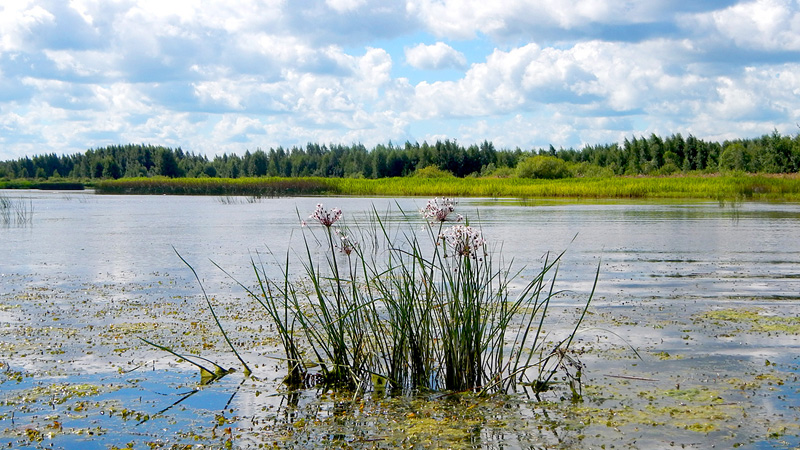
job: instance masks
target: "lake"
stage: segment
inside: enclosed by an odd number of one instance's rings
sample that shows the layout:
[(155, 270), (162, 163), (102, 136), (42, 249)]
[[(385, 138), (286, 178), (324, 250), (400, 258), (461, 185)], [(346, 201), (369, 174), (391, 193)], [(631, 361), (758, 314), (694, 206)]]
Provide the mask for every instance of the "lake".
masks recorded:
[[(402, 226), (401, 208), (422, 225), (418, 212), (427, 198), (281, 198), (273, 199), (159, 196), (100, 196), (87, 192), (4, 191), (4, 198), (30, 205), (30, 221), (0, 223), (0, 446), (15, 448), (180, 448), (194, 444), (243, 448), (308, 446), (317, 447), (392, 448), (397, 445), (464, 448), (595, 448), (601, 445), (631, 448), (785, 448), (800, 445), (800, 368), (800, 205), (792, 203), (665, 201), (584, 201), (537, 199), (459, 199), (456, 210), (480, 226), (493, 254), (516, 267), (539, 268), (545, 256), (566, 251), (558, 273), (554, 336), (570, 325), (590, 293), (598, 266), (599, 279), (588, 317), (579, 336), (584, 373), (584, 402), (574, 405), (551, 398), (539, 404), (525, 392), (507, 398), (426, 400), (368, 395), (361, 400), (313, 389), (285, 394), (271, 324), (235, 282), (216, 267), (214, 262), (247, 285), (254, 282), (251, 258), (261, 262), (270, 276), (280, 277), (280, 261), (289, 248), (302, 249), (302, 225), (318, 202), (341, 208), (349, 226), (368, 226), (372, 208), (386, 213), (387, 223)], [(226, 350), (193, 274), (176, 253), (191, 263), (254, 370), (253, 380), (234, 373), (208, 386), (199, 386), (195, 367), (140, 341), (141, 337), (236, 368), (238, 360)]]

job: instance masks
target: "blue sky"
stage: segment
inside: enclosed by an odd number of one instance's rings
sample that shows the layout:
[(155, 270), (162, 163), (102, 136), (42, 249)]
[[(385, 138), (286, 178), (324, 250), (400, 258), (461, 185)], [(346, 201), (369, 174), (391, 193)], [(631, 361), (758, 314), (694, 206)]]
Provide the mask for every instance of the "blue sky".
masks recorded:
[(617, 142), (631, 136), (680, 133), (715, 140), (753, 137), (773, 132), (800, 133), (800, 0), (733, 1), (657, 0), (405, 0), (206, 0), (17, 0), (0, 4), (0, 160), (46, 153), (68, 154), (113, 144), (140, 143), (171, 146), (210, 156), (317, 142), (373, 145), (453, 138), (464, 144), (492, 140), (500, 148), (576, 147)]

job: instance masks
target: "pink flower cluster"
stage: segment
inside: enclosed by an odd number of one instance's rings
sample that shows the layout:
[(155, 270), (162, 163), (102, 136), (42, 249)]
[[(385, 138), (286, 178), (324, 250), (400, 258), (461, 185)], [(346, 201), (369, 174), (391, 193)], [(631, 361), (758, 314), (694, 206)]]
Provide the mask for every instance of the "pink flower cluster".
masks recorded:
[[(329, 211), (325, 209), (321, 203), (316, 206), (315, 211), (308, 218), (318, 221), (322, 225), (328, 228), (332, 227), (342, 216), (342, 211), (338, 208), (333, 208)], [(349, 256), (358, 244), (357, 242), (353, 240), (338, 229), (333, 229), (339, 241), (339, 245), (333, 244), (338, 250)], [(306, 221), (301, 221), (301, 226), (307, 226)]]
[(475, 228), (464, 225), (456, 225), (442, 232), (440, 237), (445, 241), (448, 247), (454, 254), (471, 257), (475, 259), (480, 259), (486, 255), (485, 240), (482, 236), (481, 231)]
[[(428, 201), (425, 207), (420, 211), (425, 219), (431, 222), (443, 222), (447, 220), (449, 215), (455, 210), (455, 203), (453, 199), (443, 197), (439, 198), (437, 197)], [(464, 218), (460, 215), (456, 215), (456, 221), (460, 221)]]
[(342, 211), (338, 208), (333, 208), (329, 211), (325, 210), (321, 203), (316, 206), (315, 212), (308, 217), (316, 220), (321, 224), (327, 227), (330, 227), (342, 217)]
[(349, 256), (358, 244), (358, 243), (347, 236), (337, 229), (335, 232), (337, 236), (338, 236), (340, 240), (340, 245), (336, 247), (343, 253)]

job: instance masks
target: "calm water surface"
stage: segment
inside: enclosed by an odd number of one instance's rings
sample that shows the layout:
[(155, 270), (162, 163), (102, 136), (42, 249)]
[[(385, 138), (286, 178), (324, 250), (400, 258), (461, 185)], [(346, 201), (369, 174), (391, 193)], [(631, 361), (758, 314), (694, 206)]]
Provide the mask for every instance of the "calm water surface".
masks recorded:
[[(776, 448), (797, 444), (798, 412), (797, 356), (800, 344), (794, 327), (753, 334), (746, 323), (722, 322), (723, 332), (712, 328), (702, 314), (717, 310), (755, 311), (766, 316), (797, 317), (800, 313), (800, 205), (788, 203), (651, 202), (460, 199), (457, 209), (474, 223), (479, 223), (494, 252), (517, 267), (539, 267), (545, 255), (567, 250), (559, 271), (559, 288), (568, 291), (557, 300), (564, 312), (574, 311), (589, 294), (598, 265), (601, 271), (590, 322), (599, 329), (585, 338), (599, 348), (620, 350), (615, 358), (586, 356), (590, 380), (602, 385), (619, 382), (618, 395), (650, 389), (662, 392), (680, 385), (709, 389), (709, 379), (757, 378), (765, 366), (776, 372), (775, 394), (750, 395), (764, 411), (761, 426), (737, 416), (739, 431), (697, 432), (676, 430), (642, 433), (640, 422), (584, 431), (598, 438), (587, 447), (610, 441), (636, 448), (665, 448), (676, 443), (704, 448), (715, 440), (748, 448)], [(166, 365), (176, 367), (174, 359), (144, 348), (135, 341), (136, 330), (121, 331), (125, 323), (163, 322), (180, 331), (203, 315), (197, 284), (175, 251), (192, 263), (211, 294), (222, 300), (236, 296), (234, 284), (211, 263), (211, 259), (242, 280), (251, 280), (250, 257), (271, 261), (268, 249), (282, 256), (291, 243), (301, 244), (300, 225), (320, 202), (343, 209), (348, 224), (367, 226), (370, 210), (389, 211), (389, 223), (401, 223), (400, 207), (416, 219), (424, 198), (288, 198), (259, 200), (164, 196), (97, 196), (87, 193), (8, 191), (5, 197), (29, 201), (34, 210), (30, 224), (0, 226), (0, 317), (3, 371), (27, 373), (22, 382), (2, 382), (5, 406), (0, 406), (1, 445), (37, 447), (21, 429), (36, 424), (43, 427), (43, 410), (32, 408), (28, 416), (14, 400), (18, 393), (37, 386), (37, 380), (60, 375), (67, 382), (130, 383), (127, 372), (153, 360), (151, 371), (134, 370), (140, 380), (132, 388), (139, 396), (138, 411), (156, 412), (171, 403), (145, 380)], [(258, 410), (278, 409), (286, 399), (243, 392), (230, 404), (231, 393), (239, 392), (235, 378), (191, 397), (180, 405), (185, 408), (209, 408), (211, 418), (228, 403), (255, 422)], [(124, 445), (142, 435), (175, 443), (187, 422), (173, 417), (171, 421), (146, 421), (139, 429), (126, 420), (118, 433), (106, 432), (95, 448)], [(45, 351), (73, 332), (100, 336), (58, 351)], [(62, 433), (49, 441), (64, 448), (88, 444), (86, 434)], [(497, 436), (475, 446), (527, 447), (520, 436), (508, 442)], [(159, 383), (191, 385), (190, 377), (164, 370)], [(89, 413), (74, 429), (90, 430), (99, 419)], [(53, 407), (58, 423), (63, 424), (70, 414)], [(624, 408), (624, 399), (613, 406), (598, 400), (597, 408)], [(783, 431), (776, 437), (767, 436), (777, 425)], [(629, 348), (639, 349), (642, 359), (632, 357)], [(271, 274), (279, 276), (276, 265), (266, 264)]]
[[(459, 210), (474, 222), (479, 221), (490, 244), (501, 247), (505, 260), (515, 259), (515, 266), (537, 265), (545, 253), (567, 251), (562, 278), (586, 282), (602, 258), (600, 293), (604, 296), (657, 296), (676, 299), (769, 297), (794, 299), (800, 294), (800, 204), (743, 203), (725, 206), (715, 202), (607, 202), (599, 204), (564, 201), (460, 200)], [(381, 211), (399, 206), (413, 215), (425, 204), (423, 199), (289, 198), (227, 204), (216, 197), (135, 196), (96, 196), (83, 193), (31, 192), (9, 192), (33, 201), (33, 222), (26, 226), (0, 228), (0, 273), (37, 276), (81, 277), (94, 282), (147, 279), (152, 273), (182, 271), (186, 269), (173, 252), (173, 246), (202, 273), (211, 276), (209, 258), (234, 272), (247, 269), (251, 254), (268, 248), (282, 254), (291, 240), (299, 245), (299, 217), (305, 219), (318, 202), (342, 208), (350, 224), (362, 222), (373, 206)]]

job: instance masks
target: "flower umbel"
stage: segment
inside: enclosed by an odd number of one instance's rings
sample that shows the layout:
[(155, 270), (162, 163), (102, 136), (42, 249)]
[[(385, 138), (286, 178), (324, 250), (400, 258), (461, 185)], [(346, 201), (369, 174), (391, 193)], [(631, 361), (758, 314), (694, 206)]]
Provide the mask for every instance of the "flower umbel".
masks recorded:
[(342, 211), (338, 208), (333, 208), (329, 211), (325, 210), (321, 203), (316, 206), (315, 212), (308, 217), (316, 220), (321, 224), (327, 227), (330, 227), (337, 221), (342, 217)]
[[(455, 202), (453, 199), (444, 197), (437, 197), (428, 201), (426, 206), (421, 211), (424, 218), (432, 222), (442, 222), (446, 221), (450, 213), (454, 212), (455, 206)], [(461, 221), (463, 216), (457, 215), (456, 221)]]
[(358, 244), (358, 243), (342, 233), (338, 228), (335, 232), (340, 239), (340, 243), (337, 247), (341, 252), (349, 256), (354, 249)]
[(485, 244), (485, 240), (482, 236), (481, 231), (472, 227), (464, 225), (456, 225), (443, 232), (440, 236), (446, 243), (449, 248), (454, 253), (458, 255), (471, 257), (475, 259), (479, 259), (486, 255)]

